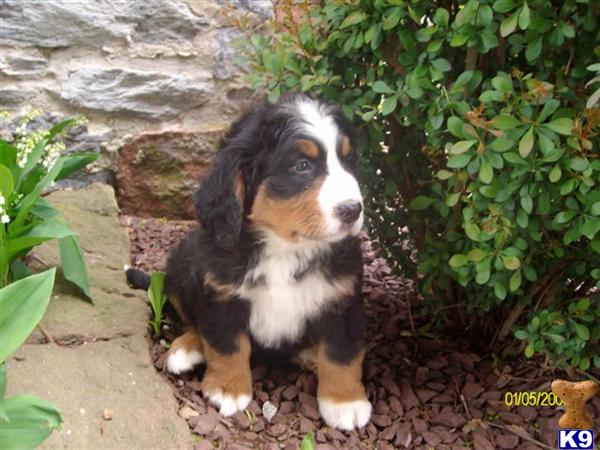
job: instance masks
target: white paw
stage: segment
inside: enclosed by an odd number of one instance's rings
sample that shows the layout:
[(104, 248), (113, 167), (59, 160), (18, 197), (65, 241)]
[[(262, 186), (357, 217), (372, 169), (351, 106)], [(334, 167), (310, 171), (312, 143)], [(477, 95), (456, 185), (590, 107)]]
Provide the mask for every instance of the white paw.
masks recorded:
[(236, 396), (225, 394), (220, 390), (213, 391), (204, 393), (209, 398), (209, 402), (219, 408), (219, 413), (224, 416), (227, 417), (232, 415), (239, 411), (244, 411), (247, 407), (252, 399), (252, 395), (243, 394)]
[(183, 372), (192, 370), (194, 366), (205, 361), (202, 353), (195, 351), (188, 352), (181, 348), (169, 353), (166, 364), (168, 371), (174, 374), (179, 374)]
[(327, 425), (334, 428), (348, 431), (365, 426), (368, 422), (371, 416), (372, 406), (367, 400), (359, 400), (347, 402), (338, 402), (331, 400), (323, 399), (319, 399), (319, 406), (320, 412)]

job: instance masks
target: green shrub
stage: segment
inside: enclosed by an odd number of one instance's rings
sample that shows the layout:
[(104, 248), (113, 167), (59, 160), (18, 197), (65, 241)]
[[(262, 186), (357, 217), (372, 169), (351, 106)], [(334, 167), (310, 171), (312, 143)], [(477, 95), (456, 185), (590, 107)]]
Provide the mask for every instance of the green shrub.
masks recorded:
[[(239, 20), (248, 37), (240, 45), (244, 53), (238, 62), (249, 68), (252, 87), (266, 89), (272, 100), (288, 89), (314, 92), (337, 103), (359, 128), (368, 212), (379, 243), (403, 273), (415, 278), (425, 298), (424, 309), (441, 324), (451, 325), (485, 344), (502, 340), (519, 326), (517, 337), (526, 341), (525, 354), (545, 353), (553, 363), (586, 369), (592, 364), (600, 368), (600, 299), (593, 286), (600, 287), (600, 176), (598, 84), (600, 48), (599, 3), (589, 0), (474, 0), (464, 1), (390, 0), (323, 1), (321, 6), (312, 2), (279, 4), (279, 18), (268, 31), (251, 29), (246, 19)], [(411, 246), (401, 245), (409, 238)]]

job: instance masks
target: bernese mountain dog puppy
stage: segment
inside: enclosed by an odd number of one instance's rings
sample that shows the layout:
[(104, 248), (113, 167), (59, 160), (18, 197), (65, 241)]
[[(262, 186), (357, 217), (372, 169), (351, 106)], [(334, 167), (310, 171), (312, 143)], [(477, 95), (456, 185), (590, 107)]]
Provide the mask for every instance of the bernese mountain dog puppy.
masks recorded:
[[(362, 293), (363, 268), (359, 236), (363, 223), (363, 201), (356, 176), (357, 153), (353, 127), (337, 107), (301, 94), (286, 94), (275, 104), (266, 104), (246, 114), (233, 124), (216, 155), (211, 171), (203, 180), (194, 198), (196, 212), (201, 226), (191, 232), (171, 253), (166, 269), (165, 292), (188, 327), (186, 333), (175, 340), (169, 350), (165, 367), (177, 375), (205, 361), (207, 366), (202, 385), (204, 393), (225, 417), (246, 409), (252, 397), (250, 355), (257, 352), (295, 355), (311, 349), (318, 377), (318, 403), (322, 417), (329, 426), (345, 430), (364, 426), (369, 420), (372, 409), (361, 380), (366, 322)], [(149, 277), (134, 269), (129, 269), (127, 275), (133, 287), (147, 288)]]

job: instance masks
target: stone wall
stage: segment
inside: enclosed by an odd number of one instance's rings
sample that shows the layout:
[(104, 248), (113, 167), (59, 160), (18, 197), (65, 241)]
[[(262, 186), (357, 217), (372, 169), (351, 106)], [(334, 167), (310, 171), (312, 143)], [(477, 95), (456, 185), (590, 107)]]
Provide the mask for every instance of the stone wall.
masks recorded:
[(273, 15), (271, 0), (2, 0), (0, 4), (0, 108), (17, 114), (32, 107), (39, 107), (60, 117), (83, 113), (89, 120), (86, 137), (103, 154), (93, 170), (108, 173), (115, 173), (121, 206), (124, 211), (144, 215), (190, 217), (189, 196), (198, 176), (206, 169), (216, 143), (232, 119), (256, 99), (257, 95), (242, 85), (239, 70), (232, 64), (235, 51), (229, 43), (240, 34), (234, 25), (236, 15), (249, 14), (253, 20), (264, 21)]

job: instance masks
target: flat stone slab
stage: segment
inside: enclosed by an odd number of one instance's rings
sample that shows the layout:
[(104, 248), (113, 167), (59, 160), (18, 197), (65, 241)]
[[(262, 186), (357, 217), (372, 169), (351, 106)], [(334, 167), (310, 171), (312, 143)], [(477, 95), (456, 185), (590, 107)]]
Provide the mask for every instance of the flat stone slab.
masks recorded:
[[(62, 413), (64, 421), (62, 430), (53, 432), (41, 448), (100, 449), (159, 448), (164, 449), (188, 449), (192, 447), (192, 436), (185, 421), (177, 415), (178, 407), (171, 388), (156, 371), (151, 361), (147, 334), (150, 309), (144, 292), (131, 290), (126, 283), (123, 265), (129, 262), (129, 241), (125, 230), (120, 227), (117, 214), (118, 210), (112, 187), (100, 184), (94, 184), (78, 191), (57, 191), (47, 197), (62, 213), (68, 224), (77, 233), (85, 255), (94, 305), (82, 299), (82, 295), (57, 273), (53, 295), (41, 325), (56, 343), (49, 344), (37, 329), (8, 362), (8, 376), (7, 395), (29, 393), (52, 401)], [(59, 264), (57, 243), (47, 243), (34, 249), (37, 269)], [(104, 420), (103, 415), (105, 408), (113, 412), (113, 420)]]
[[(23, 393), (37, 395), (54, 403), (62, 413), (64, 422), (61, 431), (54, 431), (41, 447), (49, 449), (130, 449), (134, 448), (187, 449), (192, 448), (192, 439), (186, 422), (177, 416), (177, 404), (169, 386), (150, 363), (147, 341), (142, 335), (102, 342), (88, 343), (69, 348), (51, 344), (23, 346), (8, 364), (8, 395)], [(113, 420), (104, 420), (103, 413), (106, 408), (113, 412)]]
[[(45, 198), (61, 212), (69, 227), (77, 233), (80, 244), (84, 252), (94, 305), (86, 301), (74, 286), (63, 279), (59, 270), (52, 299), (49, 304), (47, 312), (41, 323), (45, 330), (56, 340), (78, 340), (91, 341), (99, 339), (105, 339), (145, 332), (150, 314), (145, 292), (130, 290), (122, 267), (129, 262), (129, 241), (126, 231), (118, 224), (118, 208), (112, 187), (97, 182), (85, 188), (74, 191), (56, 191)], [(39, 271), (48, 266), (60, 265), (60, 261), (57, 242), (51, 241), (34, 249), (34, 254), (38, 259)], [(43, 340), (42, 336), (37, 330), (30, 338), (29, 342)]]

